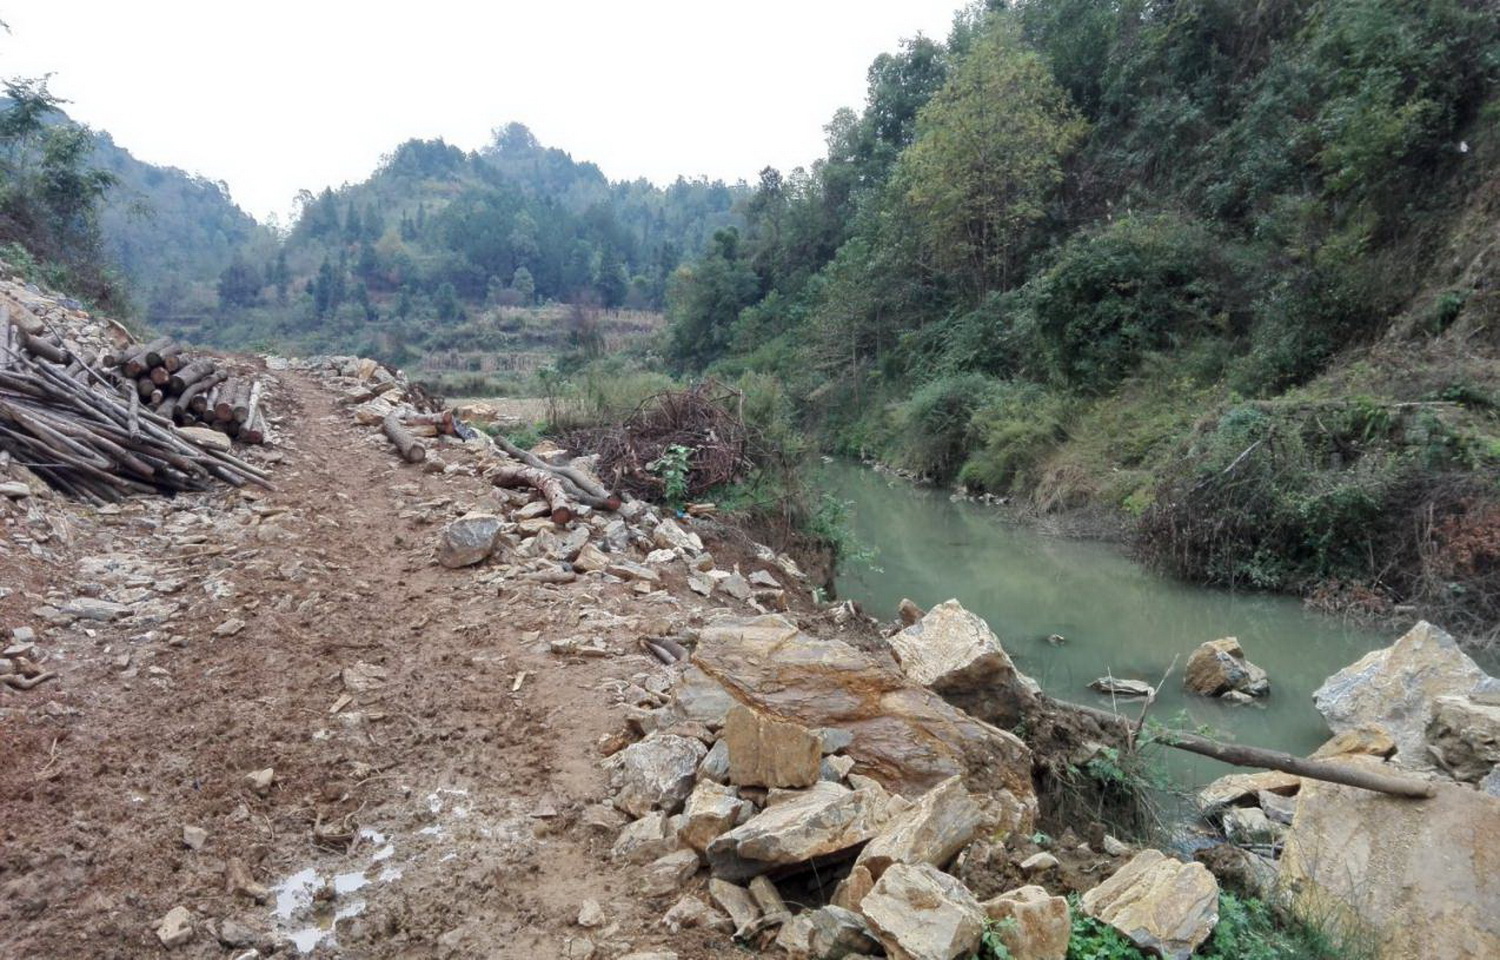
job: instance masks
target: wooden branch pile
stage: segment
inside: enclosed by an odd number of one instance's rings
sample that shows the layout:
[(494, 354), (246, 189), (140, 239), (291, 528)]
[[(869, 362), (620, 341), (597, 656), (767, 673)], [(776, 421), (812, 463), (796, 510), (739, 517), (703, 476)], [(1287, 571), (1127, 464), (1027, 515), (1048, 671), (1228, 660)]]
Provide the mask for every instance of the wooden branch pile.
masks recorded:
[(170, 338), (163, 337), (129, 349), (116, 356), (105, 356), (105, 361), (116, 368), (122, 394), (128, 402), (142, 404), (179, 426), (202, 426), (211, 428), (243, 443), (256, 444), (263, 442), (266, 434), (265, 417), (261, 406), (262, 386), (258, 380), (235, 376), (207, 358), (190, 360), (183, 356), (182, 347)]
[(103, 372), (113, 365), (105, 354), (89, 360), (62, 336), (30, 323), (12, 321), (7, 311), (0, 310), (0, 450), (10, 453), (14, 461), (65, 494), (97, 504), (116, 501), (131, 495), (207, 489), (216, 479), (239, 487), (249, 482), (270, 488), (267, 474), (224, 451), (176, 430), (172, 419), (143, 402), (137, 390), (124, 391)]
[(683, 390), (669, 391), (647, 398), (625, 422), (616, 426), (575, 430), (560, 439), (564, 446), (598, 453), (598, 475), (617, 488), (643, 499), (664, 500), (667, 480), (657, 465), (675, 446), (687, 450), (686, 497), (698, 498), (712, 488), (742, 479), (751, 467), (749, 456), (751, 434), (741, 414), (742, 396), (732, 389), (709, 379)]

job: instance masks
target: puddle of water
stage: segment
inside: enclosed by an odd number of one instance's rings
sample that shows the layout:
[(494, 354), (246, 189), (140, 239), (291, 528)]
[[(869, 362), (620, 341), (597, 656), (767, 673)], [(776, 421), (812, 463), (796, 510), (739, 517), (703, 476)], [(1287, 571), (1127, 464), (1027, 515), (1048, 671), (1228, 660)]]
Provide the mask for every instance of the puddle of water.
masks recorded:
[(275, 914), (279, 920), (290, 920), (296, 913), (312, 904), (314, 892), (321, 886), (321, 881), (315, 869), (308, 867), (290, 876), (274, 889), (276, 899)]
[(341, 895), (353, 892), (366, 886), (371, 881), (361, 872), (351, 872), (335, 875), (333, 882), (335, 893)]

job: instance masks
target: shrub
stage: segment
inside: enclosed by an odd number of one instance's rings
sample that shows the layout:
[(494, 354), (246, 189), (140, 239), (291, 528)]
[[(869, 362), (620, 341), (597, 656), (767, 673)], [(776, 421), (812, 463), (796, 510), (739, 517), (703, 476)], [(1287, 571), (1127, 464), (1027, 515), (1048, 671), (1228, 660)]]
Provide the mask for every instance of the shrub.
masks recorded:
[(964, 465), (959, 477), (964, 484), (993, 492), (1018, 491), (1035, 485), (1038, 465), (1047, 455), (1068, 437), (1065, 425), (1069, 405), (1063, 397), (1031, 384), (1008, 383), (991, 391), (989, 400), (972, 417), (971, 433), (976, 439), (976, 448)]
[(1107, 390), (1129, 374), (1147, 352), (1178, 347), (1206, 333), (1223, 330), (1228, 324), (1227, 300), (1219, 274), (1224, 268), (1214, 259), (1215, 240), (1204, 228), (1167, 214), (1148, 217), (1125, 217), (1093, 233), (1081, 235), (1066, 244), (1053, 266), (1032, 280), (1023, 293), (1031, 337), (1047, 373), (1057, 381), (1091, 392)]
[(957, 473), (963, 462), (972, 437), (970, 426), (973, 416), (994, 394), (996, 383), (983, 375), (967, 374), (937, 378), (918, 388), (909, 399), (897, 408), (895, 416), (899, 461), (907, 468), (939, 481), (949, 480)]

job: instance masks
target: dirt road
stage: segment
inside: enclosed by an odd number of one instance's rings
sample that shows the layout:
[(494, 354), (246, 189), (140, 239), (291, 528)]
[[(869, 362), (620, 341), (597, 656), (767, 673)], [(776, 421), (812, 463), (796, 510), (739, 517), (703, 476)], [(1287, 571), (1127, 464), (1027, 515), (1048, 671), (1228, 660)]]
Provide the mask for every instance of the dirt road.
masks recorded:
[[(597, 743), (624, 728), (625, 702), (664, 688), (665, 669), (636, 650), (640, 631), (702, 618), (704, 602), (675, 582), (649, 595), (598, 580), (553, 586), (512, 582), (485, 567), (445, 570), (431, 559), (441, 523), (473, 507), (495, 504), (488, 484), (460, 469), (445, 475), (399, 463), (382, 439), (361, 427), (306, 373), (282, 372), (276, 406), (283, 418), (274, 492), (235, 492), (133, 503), (46, 526), (15, 517), (0, 538), (0, 625), (35, 629), (37, 653), (60, 677), (28, 692), (0, 688), (0, 830), (0, 956), (39, 958), (290, 956), (407, 957), (606, 957), (669, 947), (685, 959), (733, 954), (723, 936), (668, 932), (657, 922), (671, 901), (636, 898), (629, 869), (608, 862), (607, 814), (591, 806), (607, 796)], [(583, 634), (602, 639), (609, 656), (570, 659), (549, 651), (549, 640)], [(168, 951), (157, 935), (164, 916), (185, 907), (190, 939)], [(601, 905), (604, 922), (586, 931), (574, 921), (587, 898)], [(270, 786), (257, 786), (248, 775), (269, 769)]]

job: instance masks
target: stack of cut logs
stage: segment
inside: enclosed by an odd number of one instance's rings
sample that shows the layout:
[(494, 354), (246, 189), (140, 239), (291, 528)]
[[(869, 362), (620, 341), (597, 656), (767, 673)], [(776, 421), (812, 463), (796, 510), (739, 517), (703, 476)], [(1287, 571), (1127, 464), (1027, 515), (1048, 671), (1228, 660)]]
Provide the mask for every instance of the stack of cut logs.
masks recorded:
[(265, 419), (260, 407), (262, 389), (259, 381), (236, 376), (220, 368), (208, 358), (189, 360), (183, 357), (181, 345), (164, 337), (126, 351), (123, 355), (113, 358), (121, 376), (121, 391), (128, 398), (134, 392), (137, 401), (180, 426), (207, 426), (243, 443), (258, 444), (265, 439)]
[[(228, 453), (228, 440), (211, 431), (176, 430), (172, 418), (158, 411), (170, 398), (175, 408), (191, 388), (214, 375), (191, 363), (165, 373), (166, 382), (157, 388), (149, 372), (167, 367), (163, 346), (149, 344), (118, 361), (101, 351), (88, 360), (83, 349), (34, 316), (0, 306), (0, 454), (9, 454), (12, 470), (24, 469), (63, 493), (98, 504), (120, 500), (129, 495), (207, 489), (215, 479), (237, 486), (254, 483), (269, 487), (268, 474)], [(228, 378), (217, 382), (217, 397), (228, 402), (226, 419), (233, 419), (241, 394), (224, 389), (232, 384)], [(244, 395), (245, 417), (237, 422), (243, 427), (260, 394), (251, 386)], [(133, 362), (145, 363), (137, 374), (116, 380), (112, 368), (130, 369)], [(152, 395), (142, 402), (140, 379), (153, 384)], [(203, 393), (206, 387), (187, 397), (186, 406)]]

